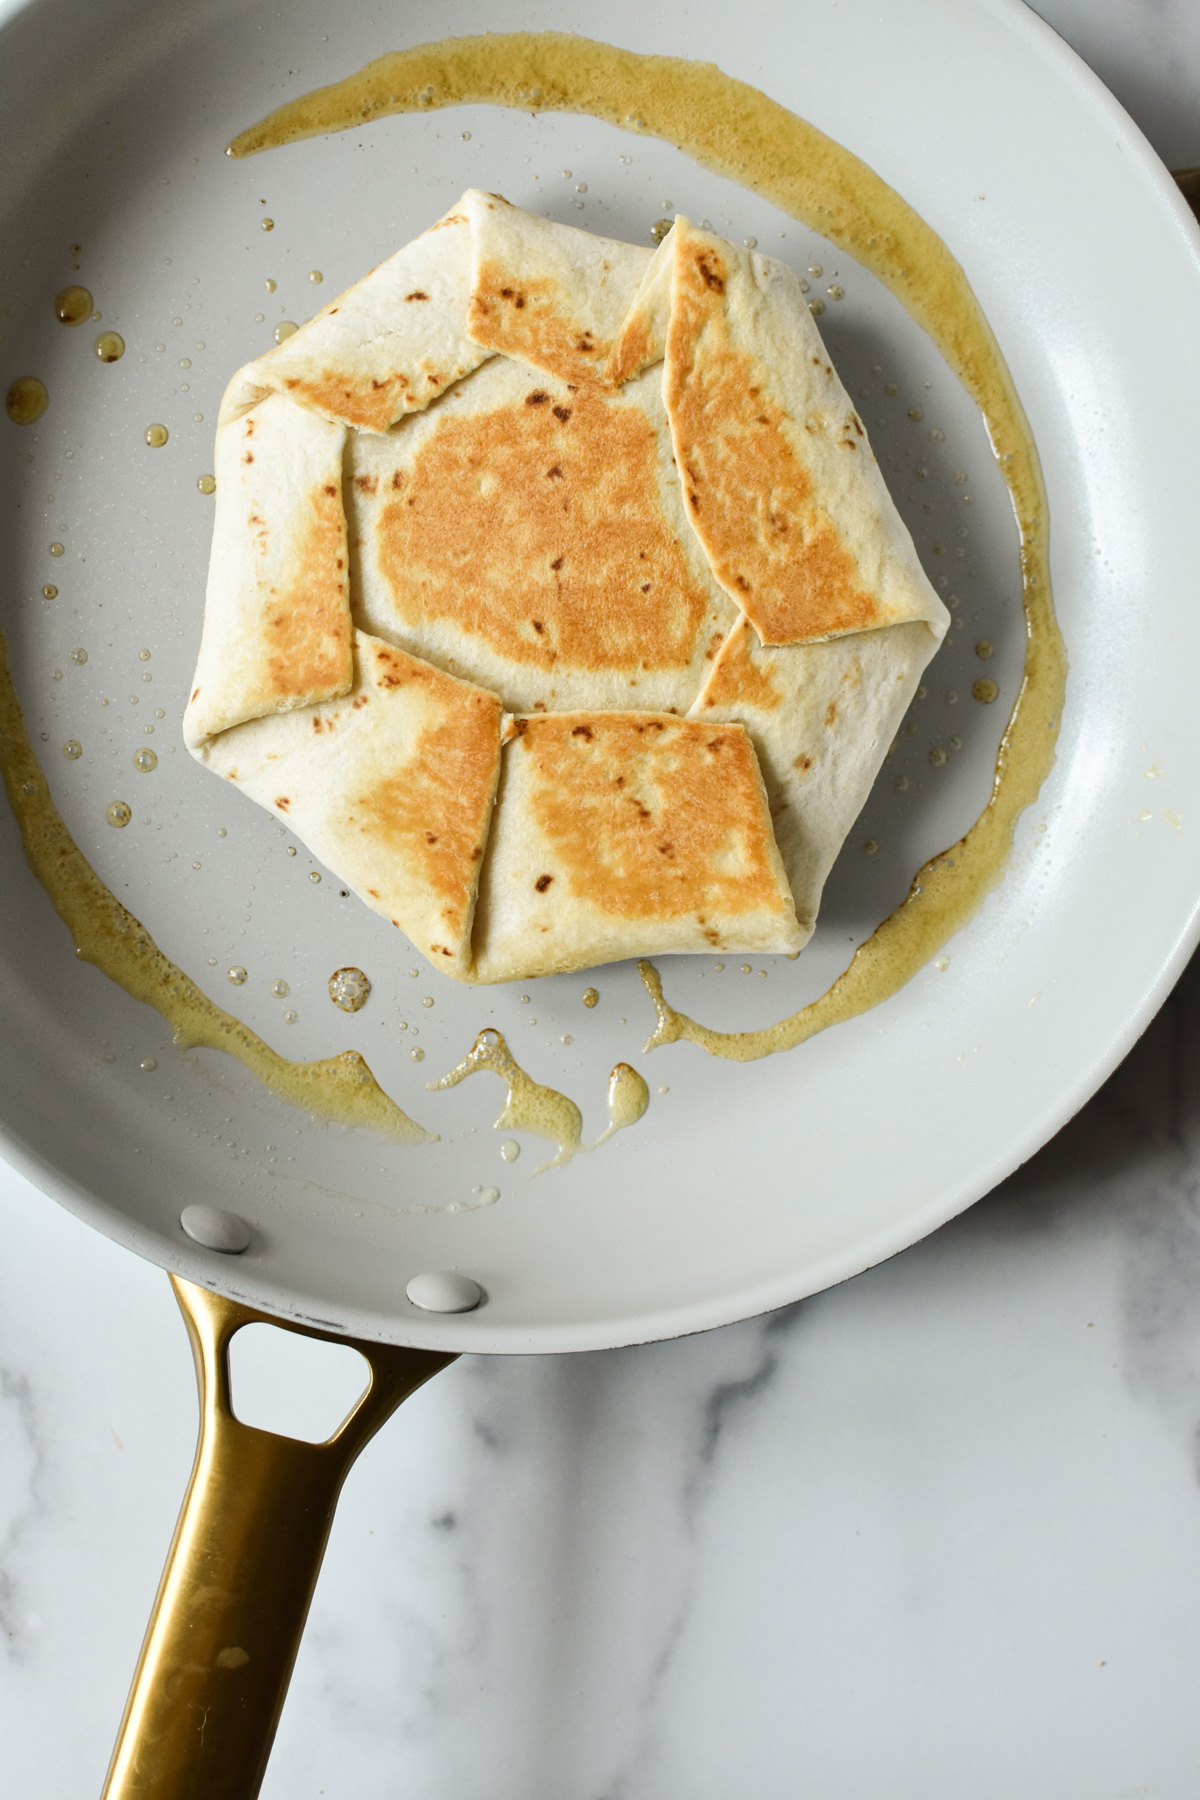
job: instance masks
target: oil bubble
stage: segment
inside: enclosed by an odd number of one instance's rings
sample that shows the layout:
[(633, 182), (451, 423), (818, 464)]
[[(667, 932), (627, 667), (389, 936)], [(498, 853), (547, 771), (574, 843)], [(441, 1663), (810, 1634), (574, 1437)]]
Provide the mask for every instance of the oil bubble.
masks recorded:
[(94, 300), (92, 295), (85, 287), (78, 285), (71, 285), (60, 291), (55, 300), (55, 314), (58, 320), (65, 325), (75, 326), (89, 318), (94, 310)]
[(132, 815), (131, 808), (124, 801), (115, 801), (108, 806), (106, 813), (106, 818), (109, 825), (115, 828), (123, 828), (130, 822)]
[(23, 426), (32, 425), (45, 413), (49, 400), (48, 389), (38, 377), (28, 376), (19, 378), (9, 387), (6, 399), (6, 410), (11, 422)]
[(285, 981), (281, 979), (272, 983), (270, 991), (275, 998), (284, 998), (290, 993), (289, 984)]
[(63, 747), (63, 753), (70, 760), (78, 760), (82, 755), (82, 745), (78, 740), (72, 739), (66, 742)]
[(365, 1005), (371, 990), (371, 983), (363, 971), (356, 967), (349, 966), (338, 969), (329, 979), (328, 989), (331, 1002), (341, 1010), (348, 1013), (355, 1013)]

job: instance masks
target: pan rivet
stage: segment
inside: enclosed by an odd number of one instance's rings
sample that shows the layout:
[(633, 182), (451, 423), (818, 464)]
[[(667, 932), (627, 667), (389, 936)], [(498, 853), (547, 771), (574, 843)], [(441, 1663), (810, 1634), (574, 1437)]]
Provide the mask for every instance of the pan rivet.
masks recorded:
[(423, 1310), (442, 1313), (455, 1313), (473, 1310), (480, 1305), (484, 1297), (482, 1287), (469, 1277), (453, 1272), (431, 1272), (416, 1276), (407, 1284), (406, 1293), (410, 1302)]
[(184, 1208), (180, 1216), (180, 1223), (185, 1233), (203, 1247), (228, 1254), (239, 1254), (249, 1246), (251, 1234), (244, 1221), (233, 1213), (205, 1204), (193, 1204)]

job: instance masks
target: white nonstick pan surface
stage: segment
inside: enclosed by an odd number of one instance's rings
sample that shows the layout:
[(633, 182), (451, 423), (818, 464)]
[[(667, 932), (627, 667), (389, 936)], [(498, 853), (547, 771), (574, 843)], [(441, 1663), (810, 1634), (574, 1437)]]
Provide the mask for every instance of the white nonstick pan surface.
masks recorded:
[[(679, 1334), (749, 1316), (840, 1280), (912, 1242), (972, 1202), (1051, 1135), (1110, 1071), (1167, 992), (1197, 936), (1200, 628), (1193, 599), (1200, 276), (1196, 227), (1137, 131), (1069, 50), (1014, 0), (695, 8), (653, 15), (617, 0), (598, 21), (557, 0), (536, 15), (460, 1), (439, 10), (436, 31), (578, 28), (631, 48), (709, 58), (821, 126), (889, 180), (950, 243), (994, 326), (1032, 424), (1050, 494), (1055, 597), (1072, 664), (1056, 769), (1021, 826), (1006, 878), (942, 958), (879, 1009), (774, 1059), (731, 1065), (684, 1044), (642, 1055), (654, 1014), (633, 965), (479, 991), (439, 978), (266, 815), (207, 776), (185, 753), (177, 729), (198, 642), (211, 503), (202, 493), (219, 396), (231, 371), (435, 218), (470, 184), (571, 223), (637, 241), (672, 207), (788, 259), (829, 297), (821, 323), (931, 575), (956, 602), (952, 634), (830, 882), (817, 938), (800, 959), (662, 959), (667, 994), (687, 1011), (725, 1028), (767, 1024), (819, 994), (903, 893), (920, 861), (958, 837), (982, 808), (1023, 653), (1015, 529), (979, 418), (928, 340), (873, 279), (765, 202), (654, 142), (584, 119), (475, 108), (393, 119), (235, 164), (222, 154), (229, 137), (281, 101), (432, 33), (427, 10), (204, 3), (181, 7), (41, 1), (0, 11), (0, 385), (36, 373), (52, 397), (37, 426), (0, 425), (0, 612), (29, 729), (68, 827), (105, 881), (187, 973), (289, 1057), (361, 1050), (384, 1087), (442, 1141), (412, 1149), (320, 1124), (276, 1101), (228, 1057), (173, 1050), (161, 1019), (74, 958), (68, 935), (26, 866), (11, 817), (0, 817), (0, 1094), (5, 1154), (58, 1200), (131, 1249), (206, 1286), (341, 1332), (436, 1348), (502, 1352), (589, 1349)], [(506, 1164), (492, 1125), (504, 1094), (488, 1075), (429, 1094), (485, 1025), (500, 1027), (528, 1073), (572, 1096), (598, 1135), (609, 1068), (623, 1058), (643, 1072), (653, 1097), (643, 1122), (567, 1168), (536, 1176), (537, 1140)], [(405, 1300), (411, 1276), (458, 1268), (486, 1289), (478, 1312), (439, 1319)], [(236, 1262), (193, 1245), (177, 1221), (192, 1200), (232, 1209), (253, 1233)], [(327, 977), (349, 963), (370, 974), (372, 999), (352, 1018), (329, 1005)], [(103, 320), (67, 330), (53, 316), (56, 292), (84, 282)], [(979, 638), (994, 642), (995, 706), (972, 702)], [(122, 361), (104, 366), (91, 345), (108, 328), (126, 339)], [(124, 831), (104, 820), (114, 799), (134, 809)], [(159, 764), (143, 775), (132, 760), (148, 744)], [(171, 434), (158, 451), (143, 441), (152, 422)]]

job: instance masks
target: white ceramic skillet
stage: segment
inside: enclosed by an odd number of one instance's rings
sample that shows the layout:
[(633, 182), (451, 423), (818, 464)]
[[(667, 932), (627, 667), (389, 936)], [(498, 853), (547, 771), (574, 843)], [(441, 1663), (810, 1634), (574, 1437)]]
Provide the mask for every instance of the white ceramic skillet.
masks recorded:
[[(282, 1319), (436, 1355), (379, 1367), (392, 1403), (444, 1353), (586, 1350), (696, 1331), (786, 1303), (874, 1264), (962, 1210), (1046, 1140), (1113, 1068), (1167, 992), (1197, 936), (1200, 622), (1193, 602), (1200, 296), (1196, 227), (1140, 134), (1080, 62), (1017, 0), (823, 0), (655, 13), (615, 0), (598, 19), (561, 0), (536, 13), (457, 0), (437, 10), (439, 34), (536, 27), (588, 31), (633, 49), (712, 59), (852, 147), (945, 237), (984, 305), (1029, 416), (1051, 496), (1053, 589), (1072, 664), (1056, 767), (1022, 824), (1004, 881), (941, 956), (882, 1007), (781, 1057), (735, 1065), (682, 1044), (641, 1056), (653, 1011), (632, 965), (494, 990), (465, 990), (435, 975), (268, 818), (189, 760), (177, 728), (198, 639), (210, 504), (202, 492), (217, 404), (228, 373), (439, 215), (466, 185), (487, 185), (565, 222), (636, 240), (676, 208), (791, 261), (825, 305), (821, 326), (955, 625), (831, 880), (817, 937), (801, 959), (664, 960), (667, 993), (688, 1012), (727, 1029), (770, 1023), (822, 992), (932, 854), (981, 810), (1023, 653), (1015, 531), (979, 419), (929, 341), (873, 279), (767, 203), (658, 143), (585, 118), (472, 108), (384, 121), (233, 164), (222, 155), (228, 138), (283, 100), (433, 33), (424, 9), (210, 0), (184, 6), (40, 0), (0, 10), (0, 387), (31, 373), (47, 382), (50, 408), (26, 430), (0, 419), (0, 609), (31, 737), (68, 827), (101, 876), (185, 970), (287, 1056), (316, 1059), (352, 1047), (440, 1143), (412, 1149), (316, 1123), (273, 1098), (228, 1057), (173, 1051), (161, 1019), (76, 959), (3, 814), (1, 1115), (6, 1155), (61, 1203), (187, 1281)], [(446, 1093), (425, 1091), (488, 1024), (502, 1030), (530, 1075), (573, 1096), (597, 1136), (609, 1068), (628, 1059), (650, 1082), (648, 1115), (597, 1152), (533, 1178), (543, 1147), (528, 1137), (508, 1163), (491, 1128), (503, 1093), (486, 1074)], [(405, 1298), (412, 1276), (452, 1268), (481, 1283), (486, 1304), (460, 1316), (423, 1313)], [(200, 1248), (180, 1231), (180, 1208), (200, 1200), (245, 1219), (251, 1245), (237, 1260)], [(329, 1005), (327, 976), (347, 963), (369, 972), (371, 1001), (349, 1019)], [(71, 281), (88, 286), (100, 319), (60, 326), (53, 299)], [(227, 1332), (249, 1314), (192, 1299), (197, 1334)], [(104, 364), (92, 344), (107, 329), (126, 341), (120, 362)], [(120, 1793), (193, 1791), (142, 1782), (131, 1762)], [(1001, 695), (991, 706), (971, 698), (985, 672)], [(126, 828), (105, 823), (112, 801), (132, 809)]]

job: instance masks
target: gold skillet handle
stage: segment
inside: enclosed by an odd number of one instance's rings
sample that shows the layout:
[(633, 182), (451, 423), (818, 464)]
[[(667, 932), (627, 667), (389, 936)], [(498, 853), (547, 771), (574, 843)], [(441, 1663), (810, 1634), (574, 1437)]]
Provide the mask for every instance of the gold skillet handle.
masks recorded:
[[(196, 1459), (138, 1664), (104, 1789), (105, 1800), (254, 1800), (261, 1785), (343, 1481), (359, 1452), (403, 1400), (454, 1356), (359, 1341), (275, 1319), (171, 1276), (193, 1346), (200, 1397), (201, 1421)], [(370, 1365), (371, 1381), (361, 1400), (330, 1441), (314, 1445), (248, 1427), (231, 1412), (228, 1346), (237, 1329), (256, 1320), (357, 1349)]]

